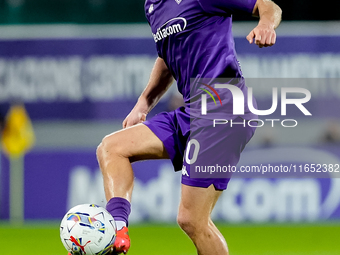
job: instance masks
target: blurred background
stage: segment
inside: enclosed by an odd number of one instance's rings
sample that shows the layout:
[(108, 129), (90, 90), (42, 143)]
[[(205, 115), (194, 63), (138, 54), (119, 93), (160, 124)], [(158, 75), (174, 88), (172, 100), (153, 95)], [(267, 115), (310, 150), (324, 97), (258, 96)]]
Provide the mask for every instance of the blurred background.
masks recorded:
[[(15, 251), (7, 244), (7, 254), (45, 254), (35, 244), (34, 233), (45, 238), (50, 254), (64, 254), (58, 235), (58, 224), (68, 209), (83, 202), (105, 205), (105, 201), (101, 175), (97, 165), (95, 151), (104, 136), (121, 128), (121, 124), (147, 83), (151, 69), (157, 55), (151, 33), (144, 15), (142, 0), (111, 1), (106, 0), (0, 0), (0, 126), (3, 131), (0, 164), (0, 243), (22, 240), (22, 245), (16, 246)], [(235, 16), (233, 29), (238, 57), (249, 86), (253, 87), (260, 109), (269, 109), (271, 102), (271, 87), (303, 87), (311, 92), (312, 99), (305, 105), (313, 115), (307, 118), (296, 108), (289, 108), (286, 117), (280, 116), (280, 108), (270, 117), (280, 119), (296, 119), (299, 126), (292, 128), (266, 125), (258, 129), (242, 156), (240, 164), (254, 165), (265, 164), (334, 164), (340, 164), (340, 41), (339, 2), (323, 1), (321, 5), (315, 1), (275, 1), (283, 9), (283, 21), (277, 31), (277, 42), (274, 47), (259, 49), (254, 45), (249, 45), (245, 37), (256, 25), (257, 19), (243, 15)], [(340, 178), (290, 178), (264, 179), (234, 178), (217, 204), (213, 214), (235, 254), (339, 254), (340, 246), (336, 238), (340, 230)], [(131, 217), (131, 236), (136, 240), (129, 254), (196, 254), (190, 242), (175, 225), (179, 198), (181, 173), (173, 173), (171, 162), (165, 160), (134, 163), (136, 178)], [(177, 108), (182, 102), (174, 84), (150, 115)], [(163, 247), (148, 251), (147, 239), (158, 238)], [(173, 251), (174, 243), (179, 247)]]

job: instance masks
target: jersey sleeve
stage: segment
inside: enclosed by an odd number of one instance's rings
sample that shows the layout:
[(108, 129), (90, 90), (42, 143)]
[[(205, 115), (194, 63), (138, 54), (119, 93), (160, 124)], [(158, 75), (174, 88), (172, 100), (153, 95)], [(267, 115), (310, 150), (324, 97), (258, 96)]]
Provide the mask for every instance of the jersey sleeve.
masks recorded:
[(204, 11), (208, 13), (219, 13), (232, 14), (236, 12), (243, 12), (252, 13), (252, 12), (257, 0), (198, 0), (199, 3)]

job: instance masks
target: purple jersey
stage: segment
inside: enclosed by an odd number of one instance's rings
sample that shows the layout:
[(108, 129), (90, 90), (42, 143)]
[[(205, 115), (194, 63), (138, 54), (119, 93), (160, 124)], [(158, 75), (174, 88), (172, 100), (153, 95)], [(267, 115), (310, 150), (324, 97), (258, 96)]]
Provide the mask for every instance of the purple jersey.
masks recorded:
[[(212, 81), (216, 78), (234, 78), (231, 83), (239, 87), (247, 99), (247, 91), (236, 55), (232, 30), (232, 13), (236, 11), (243, 11), (251, 13), (257, 0), (146, 0), (145, 5), (146, 16), (151, 27), (158, 54), (165, 62), (176, 80), (179, 92), (183, 95), (186, 105), (192, 115), (199, 115), (201, 107), (200, 100), (200, 96), (203, 92), (200, 88), (203, 82), (197, 82), (202, 78), (210, 80), (210, 85), (215, 83)], [(224, 106), (217, 108), (212, 100), (208, 101), (208, 109), (212, 109), (212, 112), (226, 113), (227, 115), (217, 117), (236, 118), (232, 114), (232, 97), (229, 89), (219, 89), (217, 91), (220, 96)], [(245, 105), (245, 114), (241, 117), (248, 118), (257, 118), (248, 109), (246, 102)], [(216, 117), (210, 114), (209, 117)]]

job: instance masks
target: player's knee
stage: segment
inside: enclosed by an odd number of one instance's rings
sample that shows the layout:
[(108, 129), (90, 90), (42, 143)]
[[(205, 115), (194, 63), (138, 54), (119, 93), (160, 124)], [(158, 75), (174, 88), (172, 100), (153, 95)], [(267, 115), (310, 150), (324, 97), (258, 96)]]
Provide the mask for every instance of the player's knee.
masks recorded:
[(102, 164), (114, 157), (120, 155), (121, 150), (122, 152), (121, 146), (115, 135), (111, 135), (109, 136), (105, 136), (102, 141), (97, 148), (97, 149), (96, 153), (99, 164)]
[(180, 227), (188, 236), (192, 238), (199, 229), (200, 226), (199, 225), (189, 214), (179, 212), (178, 216), (177, 217), (177, 222)]
[(97, 160), (100, 164), (103, 160), (103, 155), (104, 157), (103, 152), (103, 145), (104, 144), (100, 143), (97, 148), (96, 151)]

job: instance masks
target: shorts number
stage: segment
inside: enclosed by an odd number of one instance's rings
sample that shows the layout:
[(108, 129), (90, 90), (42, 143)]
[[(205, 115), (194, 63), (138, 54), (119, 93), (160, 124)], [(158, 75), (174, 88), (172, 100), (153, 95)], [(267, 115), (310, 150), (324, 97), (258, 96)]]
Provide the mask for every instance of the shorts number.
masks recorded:
[[(196, 162), (198, 155), (200, 147), (200, 146), (199, 142), (195, 139), (192, 139), (188, 142), (187, 147), (185, 153), (185, 160), (187, 164), (192, 164)], [(193, 154), (191, 159), (189, 159), (190, 150), (192, 145), (194, 146)]]

